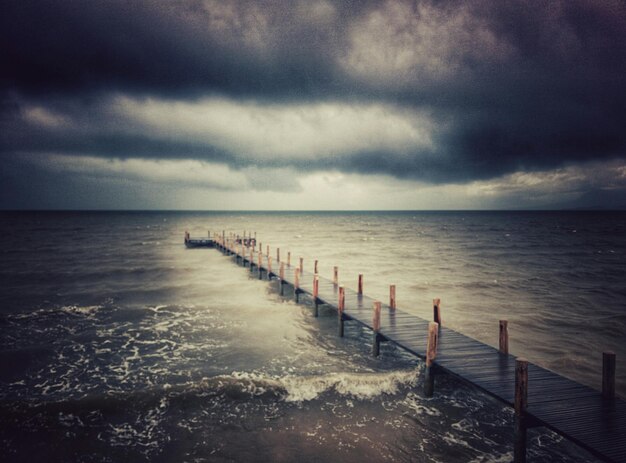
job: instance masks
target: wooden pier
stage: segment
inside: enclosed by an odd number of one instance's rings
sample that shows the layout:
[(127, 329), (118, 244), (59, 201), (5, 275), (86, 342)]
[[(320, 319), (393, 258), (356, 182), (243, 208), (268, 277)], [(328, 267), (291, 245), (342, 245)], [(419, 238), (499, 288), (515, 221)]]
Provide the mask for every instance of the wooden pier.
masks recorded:
[(184, 242), (186, 247), (191, 248), (205, 247), (212, 248), (216, 246), (214, 240), (210, 239), (210, 231), (208, 239), (192, 239), (187, 231), (185, 234)]
[(322, 278), (317, 272), (317, 260), (314, 266), (314, 273), (304, 270), (303, 258), (292, 265), (290, 252), (286, 261), (280, 260), (280, 250), (276, 250), (275, 261), (269, 254), (269, 245), (264, 255), (260, 246), (256, 249), (256, 238), (248, 242), (235, 235), (223, 234), (214, 239), (216, 248), (257, 273), (259, 278), (278, 279), (282, 295), (284, 285), (292, 286), (297, 301), (301, 294), (308, 294), (313, 300), (316, 316), (319, 304), (325, 304), (338, 311), (338, 335), (343, 336), (343, 326), (346, 321), (354, 321), (372, 330), (372, 353), (378, 355), (380, 342), (390, 342), (426, 361), (424, 391), (427, 396), (433, 394), (436, 374), (443, 372), (453, 375), (514, 408), (515, 412), (515, 431), (514, 462), (526, 462), (526, 430), (531, 427), (544, 426), (572, 441), (600, 459), (610, 462), (626, 462), (626, 402), (615, 396), (615, 355), (607, 351), (603, 357), (603, 392), (588, 387), (508, 353), (508, 324), (504, 320), (500, 322), (499, 350), (444, 326), (442, 318), (441, 303), (437, 298), (433, 302), (433, 321), (428, 321), (397, 308), (394, 285), (390, 287), (389, 305), (375, 300), (363, 294), (363, 275), (359, 275), (356, 291), (339, 284), (337, 266), (331, 279)]

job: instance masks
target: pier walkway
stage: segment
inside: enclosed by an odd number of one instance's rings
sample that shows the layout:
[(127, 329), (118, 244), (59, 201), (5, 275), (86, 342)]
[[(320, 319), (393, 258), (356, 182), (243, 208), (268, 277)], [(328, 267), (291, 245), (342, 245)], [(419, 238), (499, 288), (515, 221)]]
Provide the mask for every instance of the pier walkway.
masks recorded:
[[(378, 353), (378, 342), (389, 342), (427, 361), (429, 375), (442, 371), (455, 376), (514, 408), (516, 412), (515, 462), (526, 461), (526, 428), (544, 426), (581, 446), (595, 456), (609, 462), (626, 462), (626, 402), (614, 396), (615, 356), (609, 352), (604, 359), (603, 393), (548, 370), (508, 354), (508, 334), (505, 347), (495, 348), (441, 325), (435, 325), (438, 333), (435, 340), (436, 355), (429, 354), (427, 346), (433, 323), (386, 304), (381, 304), (366, 295), (339, 285), (335, 275), (332, 281), (303, 269), (301, 260), (298, 266), (291, 263), (290, 254), (287, 262), (280, 261), (280, 249), (275, 262), (268, 255), (256, 250), (256, 238), (253, 247), (245, 247), (246, 242), (234, 237), (229, 239), (224, 235), (215, 239), (215, 247), (227, 254), (233, 255), (237, 261), (269, 279), (278, 279), (282, 293), (284, 284), (292, 285), (297, 299), (301, 293), (312, 297), (317, 311), (317, 304), (325, 304), (338, 311), (341, 336), (344, 321), (352, 320), (373, 330), (373, 352)], [(440, 320), (439, 307), (435, 306), (434, 316)], [(375, 315), (375, 304), (381, 305), (379, 315)], [(395, 305), (395, 287), (390, 304)], [(340, 293), (344, 293), (345, 303), (341, 304)]]

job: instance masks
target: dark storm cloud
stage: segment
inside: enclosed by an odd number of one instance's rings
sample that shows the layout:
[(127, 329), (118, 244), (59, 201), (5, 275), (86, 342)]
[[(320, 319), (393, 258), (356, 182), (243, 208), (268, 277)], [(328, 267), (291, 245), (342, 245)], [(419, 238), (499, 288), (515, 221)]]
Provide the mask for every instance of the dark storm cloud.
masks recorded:
[(331, 79), (328, 49), (341, 30), (314, 27), (287, 5), (274, 2), (187, 2), (65, 1), (59, 2), (19, 0), (4, 2), (1, 29), (3, 63), (2, 81), (5, 88), (13, 88), (25, 93), (38, 94), (45, 92), (87, 92), (99, 90), (115, 90), (176, 95), (195, 94), (210, 91), (221, 91), (236, 95), (299, 95), (311, 85), (326, 85)]
[[(0, 23), (1, 54), (2, 152), (11, 153), (40, 151), (122, 157), (187, 157), (223, 161), (242, 169), (248, 165), (286, 165), (302, 169), (335, 169), (360, 173), (387, 173), (398, 177), (440, 182), (488, 178), (510, 172), (554, 167), (568, 163), (624, 157), (626, 116), (626, 5), (618, 1), (527, 2), (523, 1), (441, 2), (64, 2), (3, 1)], [(430, 116), (433, 143), (397, 148), (393, 143), (347, 149), (342, 141), (337, 143), (335, 156), (273, 155), (270, 149), (248, 157), (236, 142), (219, 144), (218, 137), (166, 136), (110, 109), (109, 100), (116, 95), (128, 95), (140, 103), (145, 98), (193, 102), (208, 96), (290, 107), (326, 102), (345, 106), (375, 104)], [(360, 136), (346, 130), (346, 138)]]

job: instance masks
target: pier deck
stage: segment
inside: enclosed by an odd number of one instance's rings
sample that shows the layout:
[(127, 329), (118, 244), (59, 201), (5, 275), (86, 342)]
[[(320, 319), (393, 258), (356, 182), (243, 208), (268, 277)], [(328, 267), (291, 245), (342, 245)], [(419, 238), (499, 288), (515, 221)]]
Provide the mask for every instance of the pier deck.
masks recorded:
[[(524, 415), (524, 427), (544, 426), (574, 442), (602, 460), (613, 462), (626, 462), (626, 402), (618, 398), (605, 398), (601, 392), (576, 382), (544, 368), (528, 362), (527, 375), (527, 404)], [(510, 406), (515, 406), (516, 394), (516, 358), (497, 349), (446, 327), (440, 326), (434, 368), (459, 378)], [(429, 321), (388, 305), (383, 305), (380, 316), (380, 327), (375, 335), (378, 340), (390, 342), (422, 359), (426, 358)], [(263, 255), (260, 267), (256, 251), (251, 260), (250, 249), (218, 239), (215, 246), (223, 252), (234, 255), (237, 261), (271, 278), (279, 279), (281, 284), (296, 285), (296, 265), (284, 263), (282, 279), (279, 272), (281, 261), (269, 263), (268, 255)], [(343, 319), (353, 321), (374, 330), (373, 313), (374, 299), (344, 287), (345, 297)], [(338, 311), (339, 285), (318, 275), (318, 293), (316, 303), (325, 304)], [(307, 271), (300, 271), (298, 293), (314, 296), (313, 282), (315, 275)]]

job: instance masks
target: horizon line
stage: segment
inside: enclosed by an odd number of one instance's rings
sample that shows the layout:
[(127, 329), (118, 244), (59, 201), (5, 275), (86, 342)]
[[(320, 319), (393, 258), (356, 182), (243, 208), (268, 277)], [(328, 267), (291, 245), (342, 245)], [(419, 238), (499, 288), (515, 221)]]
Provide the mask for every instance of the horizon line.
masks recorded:
[(218, 213), (318, 213), (322, 212), (326, 213), (335, 212), (339, 213), (352, 212), (625, 212), (626, 208), (584, 207), (578, 208), (548, 208), (490, 209), (257, 209), (149, 209), (52, 209), (0, 209), (0, 213), (13, 212), (175, 212), (186, 213), (195, 212)]

